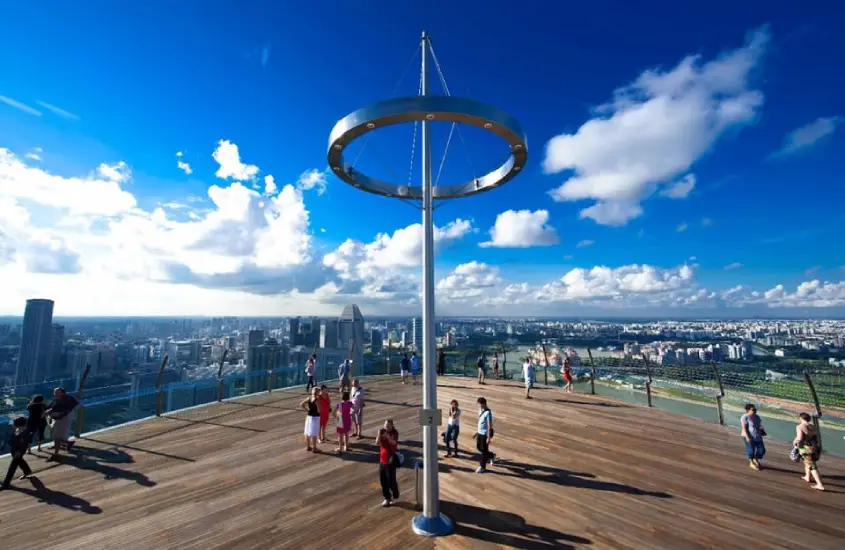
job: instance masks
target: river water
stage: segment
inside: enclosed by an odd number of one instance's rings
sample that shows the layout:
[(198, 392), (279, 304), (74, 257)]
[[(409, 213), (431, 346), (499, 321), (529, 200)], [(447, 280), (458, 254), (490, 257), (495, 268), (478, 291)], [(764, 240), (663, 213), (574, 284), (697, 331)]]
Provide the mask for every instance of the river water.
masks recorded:
[[(652, 403), (655, 408), (676, 414), (681, 414), (715, 423), (719, 422), (715, 402), (711, 405), (663, 396), (653, 395)], [(604, 384), (596, 383), (596, 394), (634, 404), (647, 406), (647, 396), (644, 391), (611, 386)], [(773, 440), (790, 443), (794, 439), (796, 422), (771, 417), (761, 414), (768, 437)], [(825, 452), (840, 456), (845, 456), (845, 431), (826, 426), (822, 417), (821, 421), (823, 447)], [(737, 429), (737, 442), (738, 452), (744, 452), (739, 433), (741, 416), (743, 412), (725, 408), (724, 413), (726, 425)], [(589, 393), (590, 389), (589, 382), (575, 382), (574, 391), (581, 393)], [(610, 352), (591, 350), (593, 357), (611, 356), (618, 357), (618, 352)], [(523, 357), (531, 348), (522, 345), (517, 352), (517, 357)], [(586, 348), (574, 348), (583, 361), (587, 356)], [(538, 371), (538, 377), (542, 376)]]

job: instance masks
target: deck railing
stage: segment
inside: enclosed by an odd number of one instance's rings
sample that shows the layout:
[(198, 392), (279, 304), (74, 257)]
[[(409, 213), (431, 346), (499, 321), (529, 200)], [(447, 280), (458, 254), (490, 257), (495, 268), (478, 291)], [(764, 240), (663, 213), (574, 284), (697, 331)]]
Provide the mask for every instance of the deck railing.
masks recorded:
[[(735, 408), (751, 401), (769, 412), (778, 411), (791, 416), (798, 412), (811, 412), (816, 420), (824, 415), (831, 422), (845, 424), (845, 370), (832, 368), (796, 369), (757, 365), (695, 363), (686, 365), (662, 365), (640, 358), (595, 357), (589, 350), (573, 368), (576, 392), (601, 393), (607, 388), (647, 394), (647, 403), (652, 404), (652, 396), (694, 402), (713, 407), (712, 421), (725, 424), (723, 405)], [(177, 371), (162, 371), (135, 380), (103, 385), (88, 384), (74, 421), (73, 430), (77, 435), (180, 410), (244, 396), (304, 385), (307, 379), (303, 365), (291, 365), (269, 370), (227, 372), (220, 368), (218, 376), (180, 381), (166, 381)], [(522, 357), (500, 346), (448, 349), (444, 371), (447, 376), (477, 377), (476, 361), (482, 349), (488, 352), (488, 377), (493, 377), (492, 362), (493, 352), (499, 352), (499, 377), (509, 380), (523, 380)], [(48, 391), (55, 385), (63, 385), (69, 392), (78, 390), (78, 381), (66, 380), (15, 388), (0, 388), (0, 397), (7, 402), (0, 414), (10, 419), (25, 412), (28, 399), (34, 393), (43, 393), (49, 399)], [(385, 353), (365, 360), (365, 364), (354, 368), (353, 376), (398, 374), (400, 354), (394, 349), (389, 356)], [(541, 359), (535, 377), (538, 383), (553, 386), (563, 385), (558, 368)], [(337, 365), (323, 361), (317, 368), (316, 377), (319, 382), (337, 379)], [(5, 423), (0, 423), (0, 432), (10, 429)]]

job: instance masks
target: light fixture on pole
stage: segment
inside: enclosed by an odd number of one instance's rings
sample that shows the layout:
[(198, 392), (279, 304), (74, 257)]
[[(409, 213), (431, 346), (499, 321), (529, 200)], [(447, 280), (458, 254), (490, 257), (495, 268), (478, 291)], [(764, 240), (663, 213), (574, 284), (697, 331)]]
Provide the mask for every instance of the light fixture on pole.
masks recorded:
[[(420, 43), (421, 67), (419, 95), (386, 100), (355, 111), (338, 121), (330, 134), (328, 152), (328, 165), (337, 177), (355, 187), (371, 193), (407, 200), (421, 200), (423, 240), (422, 266), (423, 312), (423, 409), (419, 412), (423, 435), (424, 481), (423, 512), (412, 520), (415, 533), (428, 536), (449, 534), (453, 522), (439, 511), (438, 456), (438, 428), (442, 422), (442, 414), (437, 404), (436, 381), (434, 282), (434, 201), (463, 197), (494, 189), (515, 177), (527, 162), (527, 139), (517, 120), (499, 109), (471, 99), (452, 97), (429, 38), (424, 32)], [(497, 135), (509, 145), (510, 153), (505, 162), (485, 175), (457, 184), (441, 186), (438, 181), (432, 184), (430, 134), (429, 124), (435, 121), (452, 123), (447, 148), (455, 129), (463, 142), (458, 124), (475, 126)], [(381, 181), (356, 170), (344, 157), (344, 150), (354, 140), (378, 128), (407, 122), (421, 123), (422, 181), (419, 187)], [(429, 51), (446, 95), (429, 95), (427, 58)]]

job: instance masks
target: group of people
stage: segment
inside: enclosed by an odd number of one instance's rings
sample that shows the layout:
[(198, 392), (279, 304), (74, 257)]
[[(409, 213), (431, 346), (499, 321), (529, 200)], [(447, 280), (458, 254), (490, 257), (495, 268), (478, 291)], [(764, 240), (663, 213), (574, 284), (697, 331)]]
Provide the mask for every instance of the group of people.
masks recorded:
[(41, 453), (41, 446), (45, 441), (46, 427), (50, 424), (53, 443), (52, 454), (47, 458), (48, 462), (54, 461), (62, 449), (69, 451), (73, 448), (75, 442), (70, 440), (70, 432), (72, 420), (72, 414), (79, 402), (62, 388), (54, 388), (54, 399), (48, 406), (43, 395), (34, 395), (27, 407), (28, 416), (17, 416), (13, 421), (13, 431), (8, 442), (12, 459), (0, 489), (8, 488), (18, 469), (22, 470), (21, 480), (26, 479), (32, 475), (32, 470), (25, 457), (32, 454), (32, 444), (37, 439), (37, 451)]
[(320, 452), (318, 444), (327, 442), (326, 429), (333, 411), (336, 422), (336, 431), (338, 438), (338, 445), (335, 451), (339, 454), (348, 451), (349, 437), (361, 438), (362, 434), (364, 399), (364, 391), (357, 379), (351, 382), (351, 389), (341, 384), (340, 401), (332, 408), (331, 397), (328, 387), (324, 384), (319, 387), (310, 387), (310, 396), (301, 402), (300, 406), (306, 413), (304, 432), (306, 439), (306, 451), (316, 453)]
[[(825, 489), (821, 479), (817, 464), (821, 456), (821, 450), (818, 430), (812, 421), (812, 417), (806, 413), (800, 413), (792, 450), (790, 454), (791, 459), (796, 462), (802, 462), (805, 470), (802, 479), (814, 489), (824, 491)], [(764, 438), (767, 434), (756, 406), (752, 404), (745, 404), (745, 413), (740, 419), (741, 433), (746, 449), (746, 455), (751, 469), (758, 471), (763, 468), (761, 461), (766, 453)]]

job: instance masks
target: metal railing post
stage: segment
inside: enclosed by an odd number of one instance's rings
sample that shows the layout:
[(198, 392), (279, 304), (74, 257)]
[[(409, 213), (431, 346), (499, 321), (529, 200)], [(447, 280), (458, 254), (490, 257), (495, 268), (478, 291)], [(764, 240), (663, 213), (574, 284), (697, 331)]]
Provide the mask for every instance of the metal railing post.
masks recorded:
[(222, 402), (224, 393), (223, 379), (222, 374), (224, 363), (228, 353), (228, 349), (225, 349), (221, 358), (219, 366), (217, 375), (218, 389), (218, 402)]
[(386, 356), (385, 360), (386, 364), (385, 366), (387, 375), (391, 374), (390, 369), (390, 358), (391, 340), (389, 334), (388, 336), (388, 340), (387, 345)]
[(822, 416), (822, 410), (820, 404), (819, 398), (812, 379), (809, 372), (805, 371), (804, 374), (805, 381), (809, 388), (815, 410), (815, 414), (813, 416), (813, 424), (816, 429), (817, 437), (818, 437), (819, 451), (823, 451), (822, 436), (819, 420)]
[(82, 377), (80, 380), (76, 395), (76, 399), (79, 404), (79, 411), (77, 415), (75, 427), (75, 437), (78, 438), (80, 437), (84, 427), (85, 409), (83, 402), (83, 394), (85, 385), (91, 369), (90, 364), (87, 364)]
[(506, 368), (507, 360), (507, 351), (505, 346), (501, 344), (502, 355), (503, 353), (502, 370), (502, 378), (503, 380), (507, 380), (507, 372)]
[(715, 378), (718, 384), (719, 388), (719, 393), (716, 397), (716, 402), (717, 408), (718, 418), (720, 425), (725, 425), (723, 405), (723, 399), (725, 395), (723, 384), (720, 372), (718, 367), (716, 363), (712, 362), (711, 366), (712, 366), (714, 372)]
[(548, 387), (548, 372), (549, 362), (546, 347), (544, 343), (541, 343), (544, 359), (544, 385)]
[(162, 384), (163, 374), (165, 369), (168, 362), (169, 356), (165, 355), (161, 364), (158, 374), (156, 382), (156, 416), (160, 417), (163, 411), (163, 403)]
[(587, 350), (589, 361), (590, 361), (591, 371), (590, 383), (591, 387), (591, 394), (594, 395), (596, 394), (595, 388), (596, 370), (593, 358), (591, 352), (590, 348), (588, 346)]
[(646, 370), (647, 376), (647, 380), (645, 384), (647, 393), (647, 397), (648, 407), (653, 407), (651, 386), (652, 380), (652, 376), (651, 372), (650, 363), (648, 359), (644, 353), (641, 356), (644, 362)]
[(469, 351), (468, 349), (465, 353), (464, 357), (463, 368), (463, 376), (466, 377), (467, 375), (467, 366)]

